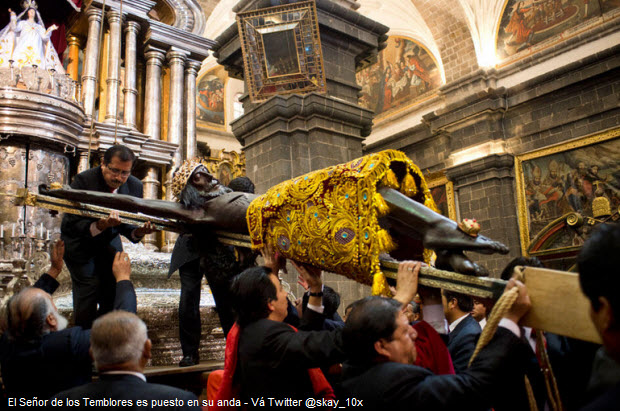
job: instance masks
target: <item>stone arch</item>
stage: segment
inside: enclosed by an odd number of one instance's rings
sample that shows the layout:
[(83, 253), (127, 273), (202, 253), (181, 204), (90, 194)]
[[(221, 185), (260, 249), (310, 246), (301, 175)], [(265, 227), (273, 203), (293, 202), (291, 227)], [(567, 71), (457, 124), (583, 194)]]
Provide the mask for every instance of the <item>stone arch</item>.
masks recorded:
[(454, 0), (411, 0), (422, 17), (426, 21), (439, 50), (445, 74), (446, 83), (450, 83), (475, 72), (479, 67), (475, 49), (465, 13), (463, 7), (455, 7)]

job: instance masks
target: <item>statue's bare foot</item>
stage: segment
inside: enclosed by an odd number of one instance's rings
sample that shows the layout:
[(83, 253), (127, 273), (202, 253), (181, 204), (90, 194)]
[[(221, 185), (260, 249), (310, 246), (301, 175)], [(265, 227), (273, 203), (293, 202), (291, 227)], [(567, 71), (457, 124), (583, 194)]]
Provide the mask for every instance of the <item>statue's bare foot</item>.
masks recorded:
[(437, 259), (436, 264), (436, 268), (449, 270), (464, 274), (476, 276), (488, 276), (489, 274), (486, 268), (473, 262), (461, 252), (457, 252), (445, 250), (436, 250)]
[(404, 195), (398, 191), (387, 187), (379, 187), (378, 191), (389, 206), (390, 212), (386, 217), (392, 227), (401, 231), (410, 230), (409, 237), (422, 239), (424, 247), (436, 250), (468, 250), (488, 254), (499, 253), (506, 254), (509, 250), (505, 245), (481, 235), (475, 236), (470, 235), (460, 230), (457, 223)]
[(445, 219), (429, 224), (424, 234), (423, 241), (425, 247), (436, 250), (466, 250), (486, 254), (500, 253), (501, 254), (507, 254), (510, 249), (500, 242), (492, 240), (482, 235), (472, 236), (462, 231), (458, 228), (457, 223), (451, 220)]

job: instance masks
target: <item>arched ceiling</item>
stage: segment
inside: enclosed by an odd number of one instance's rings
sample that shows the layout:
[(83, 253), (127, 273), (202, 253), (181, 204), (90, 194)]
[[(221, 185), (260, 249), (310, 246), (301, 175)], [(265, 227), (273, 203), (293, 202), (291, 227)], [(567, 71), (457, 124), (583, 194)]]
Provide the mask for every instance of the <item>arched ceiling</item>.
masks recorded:
[[(508, 0), (348, 0), (356, 2), (359, 7), (356, 11), (389, 27), (389, 34), (408, 37), (424, 46), (434, 57), (438, 65), (444, 83), (449, 83), (475, 73), (481, 68), (493, 67), (503, 62), (496, 55), (497, 34), (501, 18)], [(203, 35), (208, 38), (215, 39), (226, 29), (235, 22), (235, 13), (231, 10), (240, 0), (183, 0), (198, 2), (203, 9), (206, 19)], [(208, 58), (205, 66), (211, 65)], [(620, 13), (615, 13), (616, 18)]]
[[(468, 74), (481, 66), (493, 65), (495, 33), (504, 2), (496, 0), (356, 0), (359, 7), (357, 12), (376, 20), (390, 28), (389, 35), (397, 35), (411, 38), (420, 43), (432, 53), (438, 63), (443, 81), (450, 81)], [(205, 37), (214, 39), (235, 21), (235, 15), (232, 10), (239, 0), (197, 0), (204, 10), (207, 21), (204, 33)]]

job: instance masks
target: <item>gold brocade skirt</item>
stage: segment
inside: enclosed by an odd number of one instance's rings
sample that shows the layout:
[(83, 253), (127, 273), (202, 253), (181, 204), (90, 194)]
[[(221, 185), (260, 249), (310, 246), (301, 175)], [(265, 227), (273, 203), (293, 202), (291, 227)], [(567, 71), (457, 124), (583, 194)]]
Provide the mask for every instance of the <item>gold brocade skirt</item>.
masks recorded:
[[(379, 265), (379, 254), (393, 250), (395, 246), (393, 239), (379, 224), (379, 218), (389, 213), (389, 208), (377, 189), (383, 186), (396, 189), (413, 199), (436, 211), (436, 207), (426, 183), (419, 168), (401, 152), (394, 150), (388, 150), (358, 158), (349, 162), (309, 173), (276, 185), (251, 203), (246, 216), (253, 249), (260, 249), (268, 242), (285, 257), (343, 275), (358, 282), (372, 286), (373, 295), (388, 294), (388, 285)], [(427, 263), (432, 252), (424, 249), (424, 258)]]

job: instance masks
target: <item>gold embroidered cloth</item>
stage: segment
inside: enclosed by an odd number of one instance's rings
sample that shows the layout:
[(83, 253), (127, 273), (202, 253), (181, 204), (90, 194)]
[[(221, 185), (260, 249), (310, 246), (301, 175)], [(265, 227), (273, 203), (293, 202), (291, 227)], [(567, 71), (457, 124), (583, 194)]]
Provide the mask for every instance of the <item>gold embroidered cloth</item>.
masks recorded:
[[(383, 186), (391, 187), (436, 211), (436, 207), (420, 170), (404, 153), (394, 150), (387, 150), (382, 152), (371, 154), (349, 162), (313, 172), (278, 184), (252, 202), (246, 214), (253, 249), (260, 249), (267, 242), (286, 257), (343, 275), (358, 282), (373, 286), (373, 294), (388, 294), (387, 282), (380, 269), (379, 254), (392, 250), (394, 245), (388, 233), (379, 226), (378, 219), (390, 210), (376, 188)], [(425, 260), (430, 257), (430, 252), (424, 251)]]

